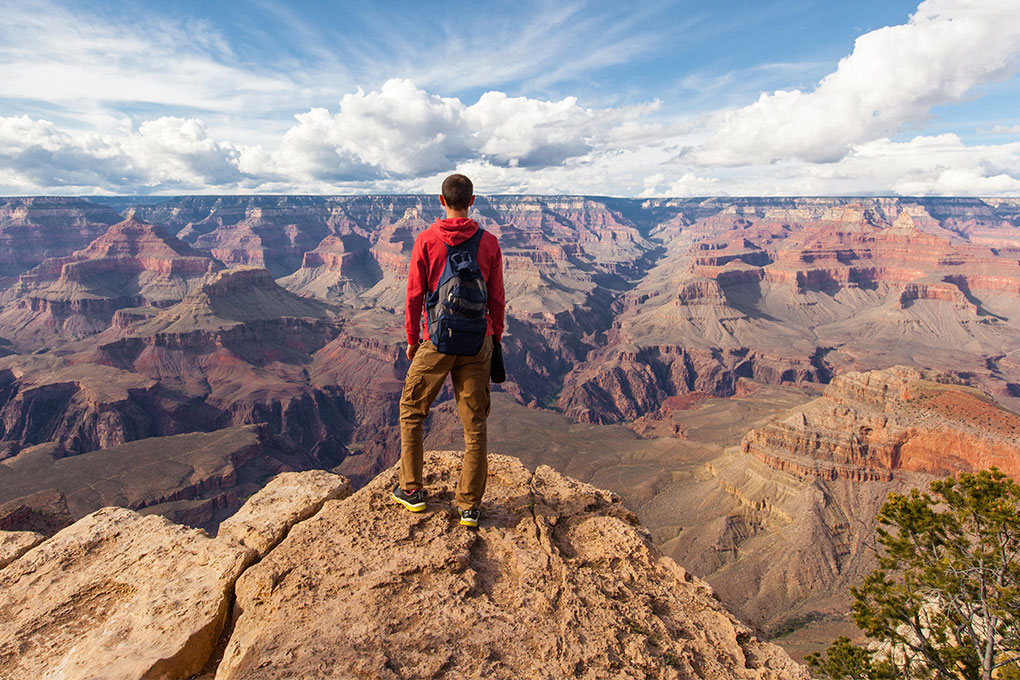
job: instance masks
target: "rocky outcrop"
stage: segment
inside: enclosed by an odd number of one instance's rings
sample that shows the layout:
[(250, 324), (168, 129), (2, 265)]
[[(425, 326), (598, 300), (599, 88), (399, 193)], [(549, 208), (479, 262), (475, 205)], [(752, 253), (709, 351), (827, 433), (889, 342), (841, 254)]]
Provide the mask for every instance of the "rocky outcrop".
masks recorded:
[(235, 579), (255, 557), (253, 552), (232, 541), (214, 541), (200, 531), (177, 526), (158, 516), (143, 517), (125, 508), (104, 508), (69, 527), (0, 571), (0, 672), (11, 680), (49, 677), (184, 678), (204, 667), (228, 615), (228, 595)]
[[(37, 492), (27, 494), (28, 488), (18, 488), (18, 497), (0, 503), (0, 531), (23, 532), (50, 536), (72, 523), (73, 519), (69, 510), (65, 494), (57, 489), (47, 488)], [(0, 467), (0, 477), (4, 470)], [(15, 494), (9, 494), (8, 498)]]
[(799, 408), (786, 417), (749, 432), (743, 439), (742, 450), (775, 468), (803, 476), (855, 480), (891, 480), (897, 470), (942, 475), (971, 472), (994, 465), (1020, 479), (1020, 416), (998, 406), (989, 396), (975, 389), (951, 382), (952, 377), (930, 371), (923, 372), (903, 366), (865, 373), (851, 372), (835, 378), (825, 390), (823, 396)]
[[(480, 531), (465, 532), (450, 511), (458, 454), (429, 454), (426, 464), (431, 509), (422, 515), (399, 512), (387, 498), (396, 472), (384, 474), (343, 503), (329, 504), (313, 519), (297, 526), (277, 549), (238, 581), (236, 610), (239, 614), (216, 677), (222, 679), (314, 675), (325, 667), (355, 678), (383, 672), (382, 677), (567, 677), (807, 677), (775, 649), (759, 642), (715, 603), (707, 587), (658, 553), (615, 496), (563, 477), (544, 466), (532, 474), (512, 458), (490, 456), (490, 482)], [(313, 642), (302, 638), (305, 626), (321, 631)], [(424, 611), (430, 624), (424, 636), (419, 624)], [(345, 621), (345, 626), (322, 625), (329, 621)]]
[[(327, 484), (320, 473), (306, 473), (304, 477), (289, 477), (266, 494), (256, 494), (242, 510), (244, 519), (233, 528), (264, 526), (268, 531), (249, 548), (228, 534), (211, 539), (204, 532), (175, 525), (160, 517), (144, 517), (128, 509), (108, 507), (94, 512), (13, 561), (0, 574), (0, 673), (11, 680), (50, 677), (156, 678), (186, 678), (204, 668), (227, 621), (235, 581), (245, 569), (275, 544), (271, 537), (281, 536), (297, 521), (314, 513), (327, 498), (335, 498), (347, 488), (345, 479), (335, 476)], [(286, 500), (274, 495), (283, 485), (299, 492)], [(247, 539), (255, 534), (241, 531)]]
[[(0, 569), (0, 672), (13, 680), (44, 677), (185, 678), (199, 672), (219, 678), (342, 675), (346, 677), (427, 678), (453, 674), (465, 678), (656, 677), (793, 679), (809, 677), (778, 648), (762, 642), (722, 608), (707, 586), (658, 552), (617, 496), (562, 476), (543, 466), (532, 474), (515, 459), (492, 455), (490, 485), (479, 531), (464, 530), (449, 511), (460, 455), (448, 452), (426, 456), (431, 509), (421, 514), (406, 513), (389, 499), (394, 469), (351, 497), (344, 479), (319, 472), (278, 479), (252, 498), (216, 538), (118, 507), (98, 510)], [(424, 606), (431, 625), (419, 626)]]
[(137, 439), (162, 436), (196, 430), (208, 430), (224, 426), (222, 415), (209, 412), (193, 400), (165, 386), (158, 380), (130, 371), (108, 366), (45, 358), (10, 357), (0, 369), (0, 432), (6, 445), (0, 452), (0, 459), (15, 455), (26, 447), (52, 442), (60, 448), (60, 455), (80, 453), (113, 446)]

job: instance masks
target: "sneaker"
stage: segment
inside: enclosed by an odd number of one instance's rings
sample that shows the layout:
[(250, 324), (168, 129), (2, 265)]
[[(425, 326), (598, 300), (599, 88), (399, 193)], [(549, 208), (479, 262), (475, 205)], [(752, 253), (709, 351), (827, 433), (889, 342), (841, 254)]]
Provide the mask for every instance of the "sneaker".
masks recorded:
[(477, 527), (480, 519), (480, 511), (477, 509), (460, 510), (460, 524), (469, 527)]
[(401, 503), (409, 510), (413, 512), (421, 512), (426, 509), (425, 496), (425, 490), (420, 488), (409, 492), (404, 490), (398, 484), (393, 487), (392, 495), (393, 499)]

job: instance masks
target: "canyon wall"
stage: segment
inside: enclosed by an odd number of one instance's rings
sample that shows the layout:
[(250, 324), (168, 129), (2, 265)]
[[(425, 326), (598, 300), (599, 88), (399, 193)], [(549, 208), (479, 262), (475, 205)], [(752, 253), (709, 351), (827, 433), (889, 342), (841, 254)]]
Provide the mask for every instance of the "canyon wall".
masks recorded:
[[(669, 491), (673, 525), (656, 536), (667, 551), (711, 582), (740, 613), (769, 626), (791, 612), (828, 611), (833, 593), (866, 568), (865, 533), (853, 518), (872, 514), (890, 488), (992, 464), (1018, 475), (1013, 428), (1020, 386), (1020, 200), (869, 198), (622, 199), (572, 196), (481, 196), (471, 214), (501, 240), (507, 292), (507, 328), (502, 342), (509, 380), (496, 390), (529, 411), (563, 416), (580, 430), (622, 424), (648, 438), (645, 458), (699, 436), (686, 416), (720, 399), (739, 402), (761, 387), (819, 397), (769, 422), (753, 422), (685, 488), (712, 500), (695, 513), (669, 480), (651, 485)], [(442, 213), (436, 199), (420, 196), (194, 196), (117, 202), (120, 214), (97, 199), (0, 199), (0, 500), (28, 531), (42, 534), (109, 501), (212, 528), (275, 471), (335, 468), (360, 488), (395, 462), (398, 450), (397, 401), (407, 364), (403, 351), (404, 286), (413, 239)], [(258, 445), (182, 448), (195, 458), (167, 461), (165, 443), (222, 434), (235, 444), (258, 433)], [(129, 466), (91, 496), (78, 482), (127, 455), (152, 465)], [(620, 473), (620, 491), (644, 504), (647, 489)], [(766, 543), (782, 533), (791, 537), (784, 560)], [(440, 415), (450, 412), (448, 388), (436, 406)], [(151, 485), (154, 469), (177, 471)], [(657, 458), (657, 476), (676, 473)], [(551, 447), (541, 455), (567, 460)]]

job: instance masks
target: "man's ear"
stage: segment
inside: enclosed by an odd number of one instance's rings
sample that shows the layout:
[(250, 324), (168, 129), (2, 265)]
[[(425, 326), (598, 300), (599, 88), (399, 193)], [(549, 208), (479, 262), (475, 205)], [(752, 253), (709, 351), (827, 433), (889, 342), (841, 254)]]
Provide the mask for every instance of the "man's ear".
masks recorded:
[(468, 207), (472, 206), (475, 201), (475, 196), (472, 196), (469, 202)]
[(447, 205), (445, 198), (443, 195), (440, 195), (439, 198), (440, 202), (443, 207), (446, 207)]

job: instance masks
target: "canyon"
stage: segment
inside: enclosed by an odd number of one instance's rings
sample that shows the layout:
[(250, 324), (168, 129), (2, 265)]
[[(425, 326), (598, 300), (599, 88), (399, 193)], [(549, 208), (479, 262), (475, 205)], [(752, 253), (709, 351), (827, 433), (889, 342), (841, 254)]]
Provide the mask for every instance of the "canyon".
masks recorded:
[[(708, 582), (735, 614), (794, 650), (788, 632), (825, 635), (829, 623), (846, 620), (846, 588), (871, 568), (872, 517), (889, 491), (922, 485), (937, 476), (994, 465), (1020, 476), (1020, 199), (800, 198), (625, 199), (573, 196), (479, 196), (471, 216), (501, 239), (507, 292), (506, 382), (495, 390), (489, 450), (518, 457), (532, 470), (544, 465), (618, 494), (651, 533), (656, 549)], [(46, 537), (110, 504), (213, 531), (273, 475), (290, 471), (329, 469), (363, 489), (397, 461), (397, 400), (408, 361), (402, 354), (404, 286), (413, 238), (441, 214), (432, 197), (396, 196), (198, 196), (124, 199), (0, 198), (0, 530)], [(433, 410), (428, 441), (433, 448), (457, 448), (460, 424), (446, 390)]]

